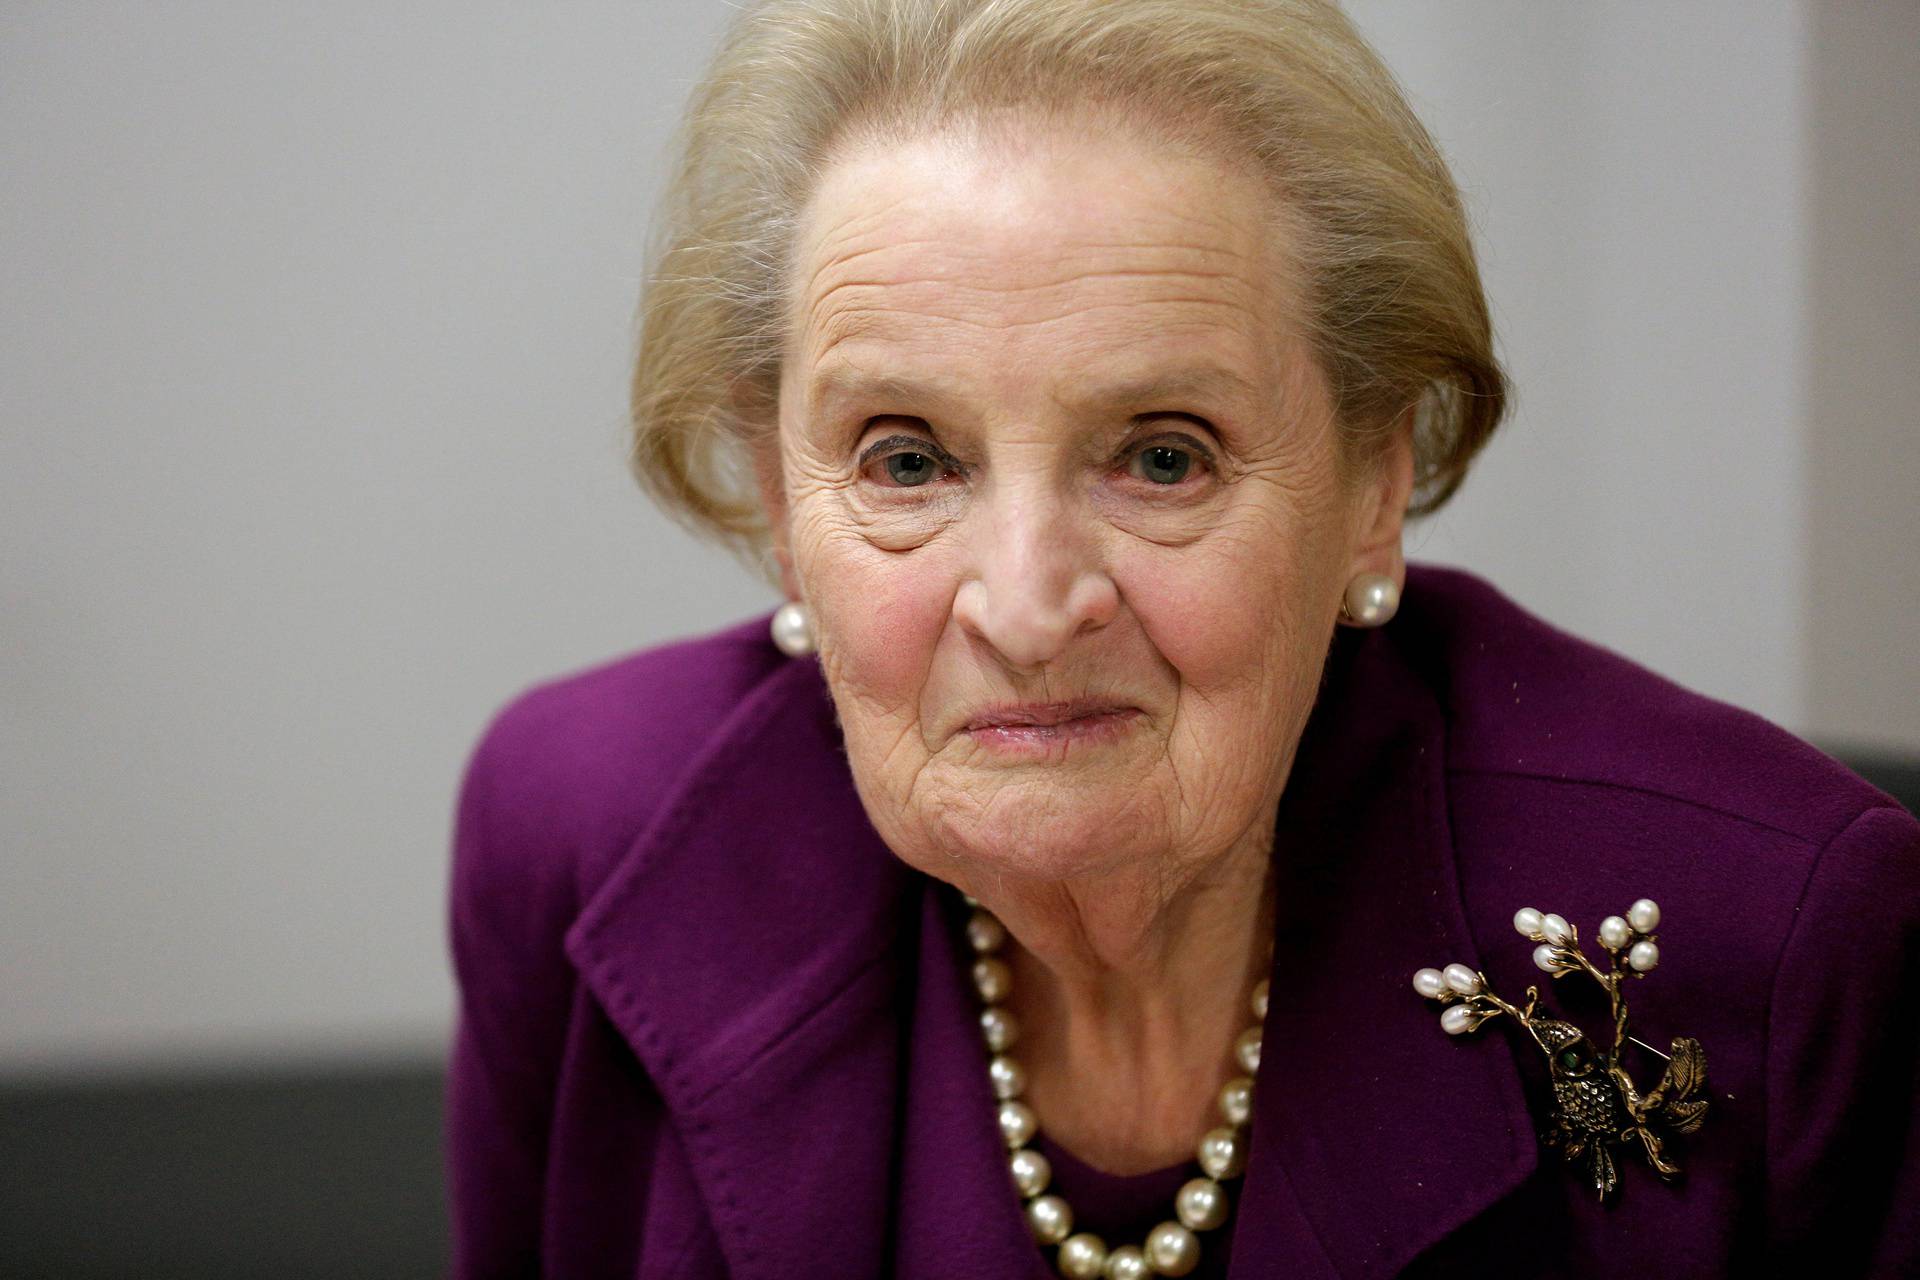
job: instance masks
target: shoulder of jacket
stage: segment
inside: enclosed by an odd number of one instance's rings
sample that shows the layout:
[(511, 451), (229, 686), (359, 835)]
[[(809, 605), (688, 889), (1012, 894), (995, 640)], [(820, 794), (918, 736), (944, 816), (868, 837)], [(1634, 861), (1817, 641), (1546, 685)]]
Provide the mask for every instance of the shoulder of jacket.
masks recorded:
[(1843, 1274), (1914, 1275), (1920, 1255), (1920, 1165), (1908, 1136), (1920, 1120), (1920, 1038), (1912, 1034), (1914, 958), (1920, 951), (1920, 821), (1896, 805), (1866, 809), (1821, 851), (1793, 911), (1791, 927), (1777, 960), (1767, 1011), (1764, 1120), (1765, 1181), (1760, 1185), (1771, 1256), (1783, 1260), (1788, 1271), (1822, 1269)]
[(1529, 612), (1481, 579), (1462, 571), (1422, 565), (1409, 570), (1407, 626), (1397, 638), (1408, 661), (1421, 668), (1446, 707), (1449, 771), (1530, 779), (1568, 789), (1589, 788), (1645, 797), (1649, 805), (1680, 804), (1818, 847), (1833, 839), (1865, 810), (1896, 802), (1822, 751), (1761, 716), (1693, 691), (1601, 645), (1570, 634)]
[(489, 848), (502, 873), (530, 880), (568, 880), (574, 901), (583, 901), (607, 866), (631, 843), (730, 713), (788, 659), (771, 644), (765, 615), (714, 632), (641, 649), (538, 681), (515, 693), (490, 716), (468, 759), (462, 786), (461, 823), (469, 840)]

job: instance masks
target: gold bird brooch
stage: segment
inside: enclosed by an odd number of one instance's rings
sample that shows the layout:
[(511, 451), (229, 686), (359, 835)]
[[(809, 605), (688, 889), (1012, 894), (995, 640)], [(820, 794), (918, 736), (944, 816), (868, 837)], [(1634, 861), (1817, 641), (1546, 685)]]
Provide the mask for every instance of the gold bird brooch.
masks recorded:
[[(1483, 974), (1461, 963), (1418, 970), (1412, 980), (1418, 994), (1441, 1003), (1440, 1025), (1450, 1035), (1466, 1034), (1504, 1013), (1522, 1027), (1546, 1057), (1551, 1082), (1552, 1112), (1539, 1138), (1578, 1165), (1603, 1204), (1613, 1196), (1619, 1184), (1614, 1148), (1638, 1149), (1661, 1179), (1670, 1182), (1682, 1172), (1668, 1147), (1674, 1135), (1691, 1133), (1702, 1125), (1708, 1108), (1705, 1055), (1697, 1039), (1674, 1037), (1667, 1055), (1628, 1035), (1628, 1009), (1622, 990), (1624, 980), (1645, 978), (1659, 962), (1655, 933), (1661, 914), (1652, 899), (1640, 899), (1622, 916), (1608, 916), (1596, 931), (1609, 960), (1605, 970), (1593, 964), (1580, 948), (1577, 930), (1560, 915), (1525, 907), (1513, 917), (1516, 931), (1536, 943), (1533, 962), (1555, 980), (1572, 973), (1584, 974), (1604, 989), (1614, 1021), (1612, 1048), (1603, 1054), (1575, 1024), (1542, 1014), (1537, 987), (1527, 988), (1525, 1005), (1516, 1006), (1492, 992)], [(1628, 1043), (1638, 1044), (1668, 1062), (1658, 1085), (1642, 1091), (1621, 1063)]]

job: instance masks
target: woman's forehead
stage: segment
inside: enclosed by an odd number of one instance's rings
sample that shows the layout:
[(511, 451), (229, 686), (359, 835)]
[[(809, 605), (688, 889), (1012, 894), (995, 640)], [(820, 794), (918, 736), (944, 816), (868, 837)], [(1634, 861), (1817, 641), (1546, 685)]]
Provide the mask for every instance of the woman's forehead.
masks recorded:
[(821, 173), (808, 207), (815, 229), (857, 229), (864, 221), (912, 221), (930, 230), (963, 227), (986, 243), (997, 235), (1029, 243), (1036, 232), (1123, 238), (1146, 226), (1174, 237), (1205, 239), (1243, 251), (1249, 247), (1268, 191), (1251, 172), (1216, 158), (1109, 125), (1077, 131), (1060, 123), (1035, 122), (1026, 134), (948, 129), (898, 137), (866, 136), (838, 150)]
[(851, 343), (867, 357), (891, 349), (937, 356), (1113, 357), (1115, 379), (1157, 376), (1153, 365), (1203, 349), (1227, 375), (1255, 381), (1290, 321), (1288, 272), (1268, 190), (1242, 172), (1138, 138), (1057, 136), (1011, 150), (989, 139), (959, 134), (863, 145), (832, 164), (805, 211), (794, 257), (792, 356), (809, 381), (846, 364), (834, 356)]
[(1055, 131), (1032, 145), (1009, 149), (995, 135), (935, 134), (890, 141), (872, 140), (842, 154), (826, 168), (803, 214), (795, 246), (793, 284), (803, 306), (851, 277), (871, 282), (955, 281), (988, 287), (1038, 285), (1097, 270), (1182, 273), (1265, 283), (1277, 262), (1280, 237), (1269, 190), (1244, 172), (1125, 133), (1078, 137)]

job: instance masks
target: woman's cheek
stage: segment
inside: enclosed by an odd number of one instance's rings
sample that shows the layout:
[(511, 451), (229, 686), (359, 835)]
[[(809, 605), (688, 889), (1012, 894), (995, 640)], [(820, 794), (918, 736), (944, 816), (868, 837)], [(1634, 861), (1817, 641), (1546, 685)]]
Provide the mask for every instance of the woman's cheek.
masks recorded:
[[(1158, 653), (1180, 674), (1182, 684), (1201, 692), (1226, 688), (1256, 677), (1270, 659), (1277, 602), (1271, 598), (1276, 585), (1270, 576), (1249, 574), (1244, 561), (1218, 556), (1199, 544), (1181, 548), (1139, 547), (1113, 566), (1120, 594)], [(1275, 564), (1273, 575), (1285, 571)]]
[(821, 639), (823, 662), (842, 717), (855, 714), (913, 716), (951, 610), (952, 592), (933, 559), (922, 553), (885, 552), (858, 538), (835, 538), (822, 543), (823, 555), (808, 568), (809, 598)]

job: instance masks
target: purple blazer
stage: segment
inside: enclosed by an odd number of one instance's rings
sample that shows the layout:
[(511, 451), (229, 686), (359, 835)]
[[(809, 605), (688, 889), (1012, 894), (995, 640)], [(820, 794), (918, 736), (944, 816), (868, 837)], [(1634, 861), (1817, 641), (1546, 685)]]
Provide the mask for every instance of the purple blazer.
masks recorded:
[[(1414, 565), (1398, 618), (1378, 631), (1341, 630), (1276, 818), (1279, 925), (1249, 1164), (1230, 1222), (1233, 1276), (1541, 1275), (1920, 1274), (1920, 825), (1891, 799), (1789, 734), (1548, 626), (1472, 575)], [(710, 636), (634, 654), (530, 688), (499, 711), (473, 753), (458, 804), (450, 885), (450, 940), (461, 994), (445, 1118), (456, 1277), (1024, 1278), (1053, 1274), (1027, 1233), (995, 1124), (973, 998), (952, 931), (951, 892), (893, 858), (863, 815), (817, 660), (782, 657), (760, 617)], [(1415, 968), (1464, 961), (1511, 999), (1532, 982), (1565, 1014), (1575, 993), (1544, 980), (1509, 921), (1522, 905), (1560, 912), (1583, 931), (1644, 895), (1663, 907), (1661, 967), (1629, 990), (1635, 1032), (1655, 1045), (1690, 1034), (1708, 1054), (1711, 1114), (1682, 1149), (1683, 1181), (1663, 1185), (1637, 1157), (1622, 1160), (1620, 1196), (1604, 1208), (1536, 1134), (1546, 1063), (1504, 1020), (1453, 1038), (1409, 984)]]

